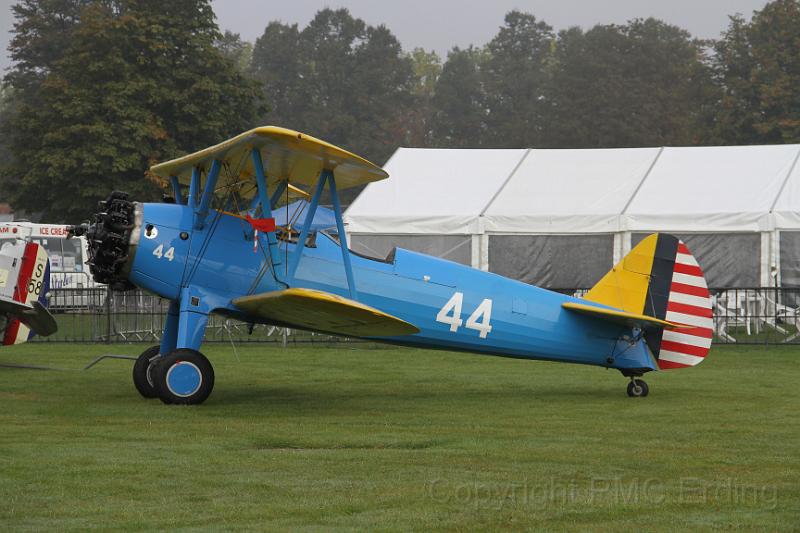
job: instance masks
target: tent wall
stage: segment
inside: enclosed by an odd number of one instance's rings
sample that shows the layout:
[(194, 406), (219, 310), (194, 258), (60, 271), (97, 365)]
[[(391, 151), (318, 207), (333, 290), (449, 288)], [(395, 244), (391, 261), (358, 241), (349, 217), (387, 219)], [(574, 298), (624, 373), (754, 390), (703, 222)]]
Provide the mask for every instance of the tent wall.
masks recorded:
[(606, 274), (613, 266), (613, 235), (497, 235), (493, 234), (488, 237), (489, 270), (495, 273), (546, 288), (570, 289), (577, 288), (590, 288)]
[[(757, 233), (714, 233), (692, 234), (672, 233), (684, 241), (701, 266), (705, 274), (708, 286), (713, 288), (756, 287), (761, 285), (760, 276), (761, 254), (761, 235)], [(631, 238), (632, 247), (637, 244), (650, 233), (632, 233)]]
[(353, 251), (372, 257), (385, 258), (394, 247), (398, 247), (445, 259), (470, 266), (472, 262), (472, 237), (468, 235), (402, 235), (380, 234), (351, 234), (349, 238), (349, 246)]
[(800, 286), (800, 231), (782, 231), (779, 233), (780, 259), (780, 280), (781, 286), (795, 288)]

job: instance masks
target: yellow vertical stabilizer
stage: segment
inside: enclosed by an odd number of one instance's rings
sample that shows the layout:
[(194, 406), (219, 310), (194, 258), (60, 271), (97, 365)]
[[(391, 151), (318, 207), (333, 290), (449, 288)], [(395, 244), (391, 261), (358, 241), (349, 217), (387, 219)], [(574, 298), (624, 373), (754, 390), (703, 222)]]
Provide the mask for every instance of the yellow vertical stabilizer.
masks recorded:
[(658, 238), (658, 234), (653, 234), (643, 240), (602, 278), (585, 296), (585, 300), (612, 307), (636, 314), (643, 314), (644, 312)]

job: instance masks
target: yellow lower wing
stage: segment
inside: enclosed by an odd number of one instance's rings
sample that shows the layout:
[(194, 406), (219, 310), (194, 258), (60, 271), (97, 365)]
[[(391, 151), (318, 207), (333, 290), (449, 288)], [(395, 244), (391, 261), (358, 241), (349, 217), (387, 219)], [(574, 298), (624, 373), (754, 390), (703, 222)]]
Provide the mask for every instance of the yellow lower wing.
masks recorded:
[(244, 311), (265, 320), (294, 327), (346, 336), (361, 337), (398, 336), (418, 333), (419, 329), (414, 325), (379, 310), (347, 298), (321, 291), (299, 288), (292, 288), (283, 290), (241, 297), (233, 300), (233, 304)]
[(603, 308), (591, 305), (577, 303), (567, 302), (562, 304), (563, 308), (580, 313), (618, 323), (632, 327), (655, 327), (672, 329), (678, 327), (677, 324), (646, 315)]

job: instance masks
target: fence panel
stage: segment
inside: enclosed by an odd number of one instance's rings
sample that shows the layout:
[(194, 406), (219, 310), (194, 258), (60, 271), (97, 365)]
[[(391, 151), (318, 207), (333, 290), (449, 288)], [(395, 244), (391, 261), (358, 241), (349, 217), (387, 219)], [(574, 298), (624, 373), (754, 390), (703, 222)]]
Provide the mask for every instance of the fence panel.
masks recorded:
[[(59, 325), (59, 331), (50, 337), (33, 337), (32, 342), (66, 342), (97, 343), (130, 342), (156, 344), (160, 341), (169, 302), (151, 294), (141, 291), (115, 292), (100, 288), (55, 289), (51, 291), (51, 310)], [(714, 342), (726, 344), (800, 344), (800, 288), (728, 288), (710, 289), (714, 316)], [(252, 325), (217, 315), (211, 315), (205, 335), (205, 342), (319, 343), (360, 342), (356, 340), (266, 325)], [(582, 297), (587, 289), (557, 289), (557, 292)]]

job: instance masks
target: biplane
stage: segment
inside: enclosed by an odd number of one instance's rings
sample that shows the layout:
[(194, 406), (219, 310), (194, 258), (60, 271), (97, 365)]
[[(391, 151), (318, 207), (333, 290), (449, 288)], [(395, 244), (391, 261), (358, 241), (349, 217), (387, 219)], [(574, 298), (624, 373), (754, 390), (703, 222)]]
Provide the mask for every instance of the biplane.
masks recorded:
[(3, 345), (9, 345), (25, 343), (35, 335), (49, 336), (57, 331), (57, 322), (47, 309), (50, 278), (50, 266), (47, 253), (43, 246), (22, 238), (6, 239), (0, 247), (0, 337)]
[[(133, 367), (133, 382), (143, 397), (157, 397), (167, 404), (200, 404), (211, 394), (215, 375), (210, 361), (199, 351), (210, 314), (215, 313), (252, 324), (269, 324), (414, 347), (435, 348), (517, 358), (570, 362), (616, 369), (629, 379), (628, 396), (647, 396), (649, 387), (640, 377), (648, 371), (689, 367), (701, 362), (711, 348), (711, 304), (703, 273), (682, 241), (664, 233), (647, 236), (582, 298), (557, 293), (441, 259), (396, 247), (387, 257), (368, 257), (349, 251), (338, 191), (388, 178), (387, 172), (365, 159), (314, 137), (279, 127), (259, 127), (199, 152), (153, 166), (149, 173), (171, 191), (162, 203), (133, 203), (125, 193), (112, 192), (90, 223), (75, 228), (74, 233), (88, 235), (91, 269), (96, 280), (120, 289), (139, 287), (171, 300), (161, 342), (142, 353)], [(302, 218), (285, 217), (277, 224), (274, 213), (293, 200), (303, 200), (306, 212)], [(332, 228), (315, 223), (318, 206), (326, 188), (333, 213)]]

